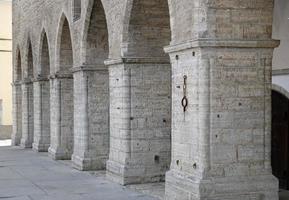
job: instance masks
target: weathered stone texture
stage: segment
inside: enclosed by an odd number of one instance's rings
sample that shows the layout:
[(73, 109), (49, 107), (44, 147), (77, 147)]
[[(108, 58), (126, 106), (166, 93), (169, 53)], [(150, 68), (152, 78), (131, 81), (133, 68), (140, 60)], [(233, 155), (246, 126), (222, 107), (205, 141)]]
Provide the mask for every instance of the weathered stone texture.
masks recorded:
[(34, 107), (33, 87), (33, 83), (31, 82), (26, 83), (22, 84), (22, 133), (21, 146), (25, 147), (26, 148), (31, 148), (32, 146), (33, 141), (34, 125), (33, 107)]
[(75, 119), (74, 128), (74, 147), (73, 160), (78, 169), (99, 169), (97, 170), (105, 169), (107, 158), (108, 160), (109, 144), (109, 109), (108, 111), (109, 98), (108, 70), (105, 69), (101, 70), (91, 70), (85, 71), (78, 71), (74, 73), (74, 102), (75, 107), (74, 112)]
[(50, 85), (49, 81), (45, 80), (34, 81), (34, 137), (33, 148), (38, 151), (43, 152), (47, 152), (50, 145)]
[(170, 116), (171, 112), (170, 107), (171, 96), (170, 85), (170, 79), (171, 75), (168, 64), (159, 64), (145, 63), (141, 64), (135, 63), (123, 63), (109, 67), (110, 73), (110, 155), (107, 168), (109, 174), (114, 179), (124, 184), (157, 181), (163, 180), (164, 172), (168, 169), (170, 161)]
[[(13, 0), (14, 22), (14, 119), (13, 144), (18, 144), (21, 136), (23, 146), (31, 147), (34, 133), (35, 148), (49, 148), (49, 154), (56, 159), (72, 159), (75, 167), (81, 170), (102, 169), (106, 167), (108, 177), (122, 184), (152, 182), (166, 180), (166, 199), (171, 200), (215, 200), (219, 199), (230, 200), (242, 199), (277, 200), (278, 182), (271, 174), (270, 152), (271, 138), (270, 96), (272, 51), (279, 43), (271, 39), (273, 0), (211, 0), (203, 1), (195, 0), (169, 1), (161, 0), (81, 0), (81, 10), (73, 8), (73, 0), (40, 1), (36, 0)], [(185, 95), (189, 101), (186, 111), (182, 106), (181, 101)], [(50, 84), (42, 79), (49, 78)]]

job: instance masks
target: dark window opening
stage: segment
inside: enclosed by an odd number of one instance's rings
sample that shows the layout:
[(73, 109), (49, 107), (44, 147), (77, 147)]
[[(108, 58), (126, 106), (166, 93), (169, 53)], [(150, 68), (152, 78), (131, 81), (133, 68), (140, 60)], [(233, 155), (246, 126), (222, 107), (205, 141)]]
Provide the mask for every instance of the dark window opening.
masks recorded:
[(81, 0), (73, 0), (73, 7), (72, 5), (73, 9), (73, 21), (76, 21), (80, 19), (81, 15)]

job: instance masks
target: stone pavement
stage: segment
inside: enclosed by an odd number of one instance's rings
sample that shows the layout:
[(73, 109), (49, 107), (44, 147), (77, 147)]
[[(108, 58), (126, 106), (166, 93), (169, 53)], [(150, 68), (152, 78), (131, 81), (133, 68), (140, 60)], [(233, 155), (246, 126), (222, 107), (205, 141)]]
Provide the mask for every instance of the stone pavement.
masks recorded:
[[(3, 146), (11, 144), (9, 140), (5, 141), (0, 141), (0, 199), (19, 200), (154, 200), (163, 199), (164, 193), (164, 183), (143, 184), (124, 187), (106, 180), (104, 171), (92, 172), (83, 172), (73, 169), (70, 161), (54, 161), (47, 156), (47, 153), (37, 153), (27, 149), (25, 150), (18, 147)], [(280, 190), (280, 200), (289, 200), (289, 191)]]
[[(36, 153), (31, 150), (24, 150), (18, 147), (0, 147), (0, 199), (19, 200), (117, 200), (154, 200), (158, 199), (139, 192), (143, 188), (140, 186), (136, 186), (124, 187), (106, 180), (104, 172), (84, 172), (78, 171), (72, 168), (69, 161), (54, 161), (47, 156), (47, 153)], [(144, 186), (144, 191), (148, 190), (149, 186)], [(161, 193), (156, 192), (158, 196)]]

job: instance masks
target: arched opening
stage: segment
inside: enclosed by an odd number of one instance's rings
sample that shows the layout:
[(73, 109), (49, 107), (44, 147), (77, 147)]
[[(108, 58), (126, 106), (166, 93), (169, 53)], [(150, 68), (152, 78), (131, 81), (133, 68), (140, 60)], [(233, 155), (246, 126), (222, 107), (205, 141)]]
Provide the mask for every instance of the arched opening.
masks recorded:
[(20, 51), (18, 48), (17, 52), (16, 56), (17, 54), (16, 62), (15, 79), (13, 79), (17, 82), (18, 81), (22, 81), (22, 71), (21, 60), (21, 56)]
[(31, 81), (34, 77), (34, 70), (33, 59), (33, 55), (31, 42), (29, 42), (28, 47), (27, 67), (27, 79), (28, 77)]
[(28, 74), (27, 76), (30, 82), (28, 88), (27, 88), (28, 114), (28, 135), (29, 147), (32, 147), (32, 145), (34, 137), (34, 91), (33, 84), (34, 72), (33, 55), (31, 42), (29, 42), (28, 53)]
[[(73, 161), (76, 166), (82, 170), (103, 169), (105, 168), (109, 150), (109, 79), (108, 70), (104, 63), (104, 62), (108, 57), (108, 33), (105, 13), (101, 0), (91, 0), (87, 14), (87, 20), (85, 25), (82, 45), (83, 55), (83, 64), (82, 70), (74, 72), (75, 90), (75, 105), (82, 105), (75, 107), (75, 119), (78, 123), (74, 127), (75, 140), (74, 147)], [(78, 115), (76, 113), (84, 113), (85, 117)]]
[(71, 34), (69, 24), (66, 18), (65, 18), (63, 23), (61, 37), (60, 42), (60, 46), (59, 65), (59, 72), (62, 73), (67, 74), (71, 74), (71, 71), (70, 71), (73, 66), (73, 54), (72, 49)]
[(273, 175), (275, 175), (279, 180), (279, 188), (289, 190), (289, 98), (284, 95), (278, 92), (273, 90), (272, 93), (272, 131), (271, 138), (272, 136), (271, 145), (271, 158)]
[(22, 106), (23, 104), (22, 111), (22, 135), (21, 146), (22, 146), (26, 148), (31, 148), (33, 143), (34, 135), (34, 89), (33, 85), (34, 77), (34, 69), (33, 58), (32, 45), (30, 39), (28, 40), (27, 63), (27, 64), (26, 68), (24, 72), (25, 76), (24, 77), (24, 83), (22, 86)]
[(47, 79), (50, 74), (50, 60), (49, 49), (47, 37), (46, 33), (44, 32), (42, 37), (41, 46), (40, 63), (41, 65), (40, 70), (40, 76)]
[(168, 55), (166, 55), (163, 49), (165, 46), (169, 45), (171, 39), (170, 18), (168, 5), (168, 1), (166, 0), (155, 1), (151, 0), (134, 0), (132, 4), (129, 23), (128, 28), (127, 38), (123, 39), (128, 41), (127, 42), (128, 47), (126, 57), (135, 57), (139, 58), (148, 57), (165, 57), (169, 59)]
[(21, 87), (22, 75), (21, 56), (20, 51), (21, 50), (17, 49), (16, 58), (16, 62), (14, 77), (13, 97), (13, 101), (15, 102), (13, 110), (14, 120), (15, 120), (13, 124), (12, 144), (15, 145), (20, 145), (21, 141), (22, 133), (22, 89)]
[(59, 28), (59, 33), (57, 41), (57, 45), (59, 45), (57, 51), (57, 66), (55, 78), (52, 84), (53, 86), (51, 95), (54, 95), (50, 98), (55, 102), (56, 106), (51, 106), (51, 144), (49, 152), (52, 152), (52, 156), (56, 159), (70, 159), (73, 151), (73, 125), (74, 121), (73, 116), (73, 78), (71, 70), (73, 66), (73, 55), (71, 35), (70, 28), (67, 18), (63, 15), (62, 15)]
[(34, 87), (35, 93), (40, 95), (35, 95), (34, 102), (35, 113), (34, 114), (34, 128), (35, 126), (34, 141), (33, 148), (40, 152), (47, 152), (50, 145), (50, 85), (49, 81), (50, 69), (50, 59), (48, 41), (46, 33), (43, 31), (41, 35), (40, 46), (40, 66), (38, 74), (38, 80), (34, 83)]
[[(169, 44), (171, 39), (170, 20), (168, 4), (167, 0), (132, 0), (127, 2), (127, 11), (125, 19), (125, 24), (122, 42), (122, 54), (124, 58), (124, 68), (110, 68), (111, 75), (110, 94), (110, 122), (113, 126), (110, 133), (110, 152), (108, 164), (108, 174), (113, 177), (118, 176), (122, 184), (153, 182), (163, 181), (165, 177), (165, 172), (169, 169), (171, 157), (171, 67), (168, 55), (165, 54), (163, 48)], [(121, 120), (119, 116), (120, 112), (124, 116)]]
[(108, 57), (108, 52), (109, 48), (108, 43), (108, 33), (105, 13), (104, 10), (101, 0), (94, 0), (93, 3), (92, 9), (90, 15), (87, 31), (86, 37), (84, 42), (85, 44), (85, 63), (89, 65), (95, 65), (100, 64), (98, 65), (104, 66), (104, 62)]

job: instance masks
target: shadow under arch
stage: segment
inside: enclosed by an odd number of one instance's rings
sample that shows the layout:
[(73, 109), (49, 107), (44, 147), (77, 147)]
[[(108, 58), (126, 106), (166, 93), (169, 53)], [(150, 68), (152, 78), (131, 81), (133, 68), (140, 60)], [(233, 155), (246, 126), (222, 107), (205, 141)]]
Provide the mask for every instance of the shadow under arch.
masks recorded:
[[(110, 72), (112, 80), (110, 86), (110, 124), (117, 124), (110, 131), (110, 152), (109, 159), (107, 163), (107, 174), (114, 180), (124, 185), (129, 184), (153, 182), (163, 181), (165, 178), (165, 173), (169, 169), (171, 158), (171, 67), (169, 57), (164, 51), (164, 47), (170, 44), (171, 39), (170, 16), (168, 2), (167, 0), (156, 1), (154, 0), (128, 0), (126, 3), (121, 42), (121, 59), (115, 63), (111, 62)], [(118, 116), (126, 116), (121, 118)]]
[(53, 159), (62, 160), (70, 160), (73, 150), (73, 146), (74, 140), (73, 135), (74, 113), (74, 103), (73, 98), (74, 94), (73, 89), (73, 77), (72, 70), (74, 61), (73, 60), (73, 46), (72, 39), (71, 30), (69, 22), (64, 13), (62, 13), (60, 17), (59, 23), (57, 31), (56, 48), (56, 67), (51, 77), (51, 95), (50, 99), (54, 104), (54, 106), (51, 106), (51, 129), (50, 133), (51, 138), (50, 142), (51, 142), (50, 146), (48, 150), (50, 155)]
[(38, 71), (37, 73), (38, 77), (49, 78), (47, 77), (51, 74), (50, 59), (51, 61), (50, 54), (50, 48), (48, 37), (45, 28), (43, 28), (40, 35), (40, 43), (38, 53), (39, 51), (39, 66), (40, 68), (36, 71)]
[[(100, 170), (105, 168), (109, 150), (109, 79), (108, 68), (104, 65), (104, 61), (108, 58), (109, 50), (109, 46), (107, 24), (105, 12), (101, 0), (90, 0), (87, 9), (82, 36), (81, 48), (82, 52), (82, 66), (74, 69), (75, 96), (74, 97), (75, 102), (81, 102), (81, 106), (75, 106), (74, 111), (76, 113), (82, 113), (82, 115), (75, 115), (74, 118), (77, 122), (74, 126), (74, 135), (75, 139), (74, 146), (74, 150), (72, 158), (75, 167), (81, 170)], [(78, 141), (83, 141), (82, 143)]]
[(55, 74), (56, 73), (70, 73), (69, 71), (73, 66), (73, 47), (71, 31), (71, 27), (69, 23), (69, 21), (64, 13), (62, 13), (59, 20), (58, 24), (56, 42), (56, 57), (55, 55), (56, 61), (56, 69), (54, 69)]
[(22, 136), (22, 84), (21, 86), (22, 78), (23, 71), (22, 73), (21, 53), (20, 48), (17, 44), (16, 52), (15, 54), (16, 56), (14, 64), (13, 77), (13, 102), (15, 102), (14, 106), (13, 107), (13, 120), (14, 118), (13, 125), (13, 130), (11, 138), (12, 140), (12, 145), (16, 146), (20, 145)]
[(23, 75), (22, 90), (22, 131), (21, 146), (25, 148), (31, 148), (33, 143), (34, 137), (34, 91), (33, 82), (35, 77), (34, 76), (34, 60), (33, 53), (32, 44), (30, 36), (29, 35), (27, 41), (26, 45), (27, 49), (25, 57), (25, 63)]
[(272, 111), (271, 134), (271, 162), (273, 175), (277, 177), (279, 181), (279, 188), (289, 190), (289, 93), (283, 88), (277, 85), (273, 84), (272, 87)]
[(45, 29), (42, 29), (40, 37), (39, 53), (37, 75), (34, 82), (34, 89), (35, 93), (34, 102), (34, 108), (36, 112), (34, 114), (34, 134), (33, 149), (39, 152), (47, 152), (50, 145), (50, 84), (49, 80), (50, 70), (50, 57), (48, 40)]
[(15, 55), (16, 55), (14, 72), (14, 81), (22, 81), (22, 73), (23, 75), (22, 68), (22, 63), (20, 47), (17, 45), (16, 51)]

